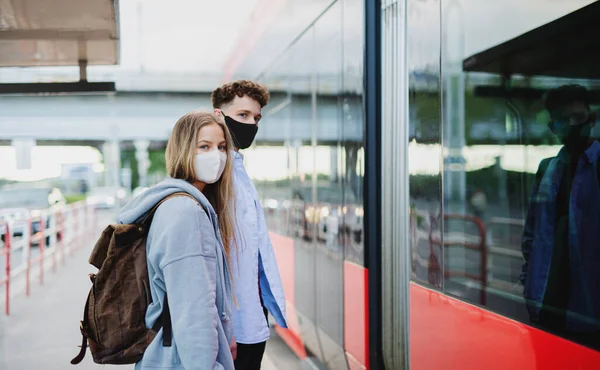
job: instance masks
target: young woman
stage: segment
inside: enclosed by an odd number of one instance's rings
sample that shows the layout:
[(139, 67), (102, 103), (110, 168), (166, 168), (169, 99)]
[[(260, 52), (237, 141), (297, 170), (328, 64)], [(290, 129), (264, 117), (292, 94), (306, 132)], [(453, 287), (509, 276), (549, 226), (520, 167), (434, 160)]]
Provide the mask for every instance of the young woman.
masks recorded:
[[(132, 223), (145, 217), (161, 200), (175, 193), (184, 192), (193, 197), (179, 195), (168, 199), (159, 206), (154, 215), (147, 240), (147, 258), (152, 302), (146, 313), (146, 325), (150, 328), (160, 319), (165, 306), (170, 313), (172, 336), (162, 328), (146, 350), (141, 361), (135, 365), (138, 370), (173, 369), (177, 370), (216, 369), (234, 370), (234, 347), (230, 348), (230, 343), (235, 343), (231, 321), (232, 297), (229, 268), (230, 244), (234, 242), (233, 215), (232, 159), (229, 154), (232, 147), (230, 134), (221, 118), (210, 113), (196, 111), (187, 114), (179, 119), (173, 130), (166, 149), (166, 157), (168, 178), (140, 195), (124, 208), (118, 217), (120, 223)], [(166, 336), (172, 337), (170, 346), (163, 341)]]

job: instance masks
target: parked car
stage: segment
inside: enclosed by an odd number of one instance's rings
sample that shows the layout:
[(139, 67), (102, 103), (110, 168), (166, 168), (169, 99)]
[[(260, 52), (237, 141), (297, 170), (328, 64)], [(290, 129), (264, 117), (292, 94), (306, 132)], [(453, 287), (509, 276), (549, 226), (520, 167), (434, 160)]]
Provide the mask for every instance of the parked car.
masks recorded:
[(344, 195), (339, 187), (317, 186), (317, 196), (316, 203), (312, 203), (312, 187), (308, 186), (292, 188), (290, 213), (292, 218), (291, 223), (295, 226), (294, 236), (309, 240), (313, 239), (312, 231), (314, 227), (317, 240), (333, 244), (342, 233), (353, 239), (354, 243), (361, 243), (363, 230), (363, 207), (357, 200), (351, 189), (345, 189)]
[(6, 222), (12, 225), (12, 229), (11, 231), (12, 235), (18, 237), (23, 235), (29, 218), (30, 214), (29, 210), (25, 208), (0, 208), (0, 221)]
[(106, 209), (118, 207), (121, 207), (124, 203), (127, 196), (127, 192), (124, 188), (120, 187), (96, 187), (89, 192), (86, 200), (88, 205), (92, 205), (96, 208), (102, 208)]
[[(33, 235), (41, 230), (41, 220), (38, 216), (42, 215), (43, 210), (51, 210), (43, 219), (45, 228), (50, 227), (50, 214), (58, 211), (62, 211), (66, 204), (65, 199), (61, 191), (57, 188), (49, 186), (35, 185), (24, 185), (20, 184), (0, 188), (0, 212), (4, 220), (11, 221), (21, 221), (15, 224), (20, 225), (15, 231), (14, 235), (19, 236), (23, 234), (25, 222), (31, 217), (33, 217), (30, 231)], [(46, 244), (49, 245), (49, 235), (46, 239)], [(57, 231), (57, 239), (60, 240), (60, 235)]]

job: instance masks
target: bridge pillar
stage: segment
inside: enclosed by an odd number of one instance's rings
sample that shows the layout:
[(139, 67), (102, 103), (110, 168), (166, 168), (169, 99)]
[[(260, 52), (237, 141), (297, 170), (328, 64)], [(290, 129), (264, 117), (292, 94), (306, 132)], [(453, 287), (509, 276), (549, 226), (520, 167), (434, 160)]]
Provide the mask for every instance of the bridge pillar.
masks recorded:
[(332, 183), (337, 183), (338, 181), (338, 162), (340, 158), (340, 151), (339, 151), (337, 146), (336, 145), (332, 145), (331, 147), (330, 145), (330, 164), (329, 181)]
[(360, 145), (355, 143), (347, 143), (344, 148), (345, 152), (345, 169), (344, 167), (346, 182), (345, 186), (349, 186), (353, 191), (355, 196), (360, 199), (362, 192), (362, 183), (361, 174), (357, 173), (357, 167), (359, 159), (358, 157)]
[(104, 175), (105, 177), (105, 186), (120, 186), (120, 146), (118, 140), (112, 140), (105, 142), (102, 146), (102, 152), (104, 161), (105, 169)]
[(466, 210), (466, 195), (467, 191), (466, 178), (466, 161), (462, 152), (466, 145), (465, 86), (465, 77), (462, 70), (462, 61), (465, 55), (464, 14), (459, 1), (449, 1), (445, 10), (447, 20), (443, 36), (442, 63), (442, 75), (444, 76), (443, 99), (445, 106), (445, 115), (443, 119), (443, 143), (445, 155), (444, 162), (444, 212), (464, 214)]
[(136, 150), (135, 155), (137, 162), (138, 167), (139, 183), (140, 187), (148, 187), (148, 170), (150, 166), (150, 163), (148, 150), (150, 143), (148, 140), (135, 140), (133, 144), (134, 144)]

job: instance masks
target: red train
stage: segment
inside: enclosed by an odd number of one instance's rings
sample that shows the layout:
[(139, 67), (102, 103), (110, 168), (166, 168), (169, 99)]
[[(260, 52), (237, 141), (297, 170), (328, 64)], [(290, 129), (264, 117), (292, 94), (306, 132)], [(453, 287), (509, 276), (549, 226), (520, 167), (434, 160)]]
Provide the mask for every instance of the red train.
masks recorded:
[[(261, 123), (262, 140), (287, 159), (280, 178), (262, 181), (259, 185), (286, 294), (290, 330), (276, 330), (298, 357), (330, 369), (545, 369), (600, 369), (600, 318), (594, 291), (596, 271), (587, 271), (585, 277), (573, 275), (563, 298), (574, 305), (579, 293), (589, 298), (587, 326), (574, 328), (571, 307), (558, 313), (565, 321), (559, 331), (533, 319), (531, 308), (537, 303), (523, 296), (524, 230), (536, 198), (531, 196), (539, 182), (535, 174), (544, 158), (555, 158), (564, 146), (547, 124), (554, 119), (545, 101), (549, 89), (576, 83), (589, 91), (585, 106), (589, 124), (600, 102), (600, 21), (600, 2), (581, 0), (550, 1), (388, 0), (371, 1), (339, 0), (310, 3), (310, 19), (303, 18), (305, 2), (289, 1), (273, 29), (297, 16), (306, 24), (278, 58), (258, 77), (273, 90), (273, 108)], [(578, 241), (593, 239), (595, 226), (582, 231), (576, 221), (568, 226), (569, 233), (580, 235)], [(280, 147), (274, 149), (272, 135), (283, 134)], [(574, 213), (591, 207), (580, 203)], [(586, 191), (595, 194), (595, 186), (586, 186)], [(586, 222), (597, 219), (591, 210)], [(268, 29), (264, 40), (274, 40)], [(565, 287), (560, 279), (553, 287)], [(551, 306), (544, 300), (541, 311)], [(565, 246), (574, 250), (572, 239)], [(530, 276), (539, 272), (530, 266)]]

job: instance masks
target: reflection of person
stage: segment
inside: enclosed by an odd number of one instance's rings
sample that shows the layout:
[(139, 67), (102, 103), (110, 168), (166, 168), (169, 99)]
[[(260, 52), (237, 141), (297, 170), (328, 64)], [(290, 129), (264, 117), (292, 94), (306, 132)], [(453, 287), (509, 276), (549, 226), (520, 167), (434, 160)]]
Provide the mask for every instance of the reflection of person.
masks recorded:
[(86, 194), (88, 191), (88, 185), (86, 180), (82, 179), (81, 179), (79, 183), (79, 190), (81, 194)]
[(483, 217), (485, 210), (487, 206), (487, 198), (485, 192), (481, 189), (477, 189), (471, 197), (470, 202), (474, 213), (476, 217), (481, 218)]
[(521, 277), (531, 319), (533, 323), (578, 342), (596, 347), (600, 347), (600, 254), (600, 188), (597, 175), (600, 152), (600, 143), (589, 138), (595, 122), (595, 115), (590, 111), (587, 90), (579, 85), (568, 85), (549, 91), (546, 101), (546, 108), (550, 114), (551, 120), (549, 127), (564, 145), (556, 157), (543, 160), (539, 167), (524, 230), (522, 247), (525, 260)]
[(118, 217), (119, 223), (132, 223), (146, 216), (159, 201), (176, 192), (186, 192), (194, 197), (179, 196), (167, 200), (158, 207), (151, 223), (147, 240), (147, 258), (152, 302), (147, 309), (146, 320), (147, 326), (151, 328), (161, 314), (167, 293), (172, 329), (172, 346), (163, 346), (163, 329), (159, 331), (144, 353), (142, 360), (136, 364), (136, 369), (235, 369), (230, 345), (233, 335), (231, 312), (232, 293), (228, 270), (229, 248), (233, 229), (233, 215), (227, 205), (233, 201), (232, 180), (232, 158), (227, 153), (232, 141), (221, 118), (206, 112), (191, 112), (178, 120), (167, 145), (166, 154), (168, 178), (138, 196), (122, 210)]
[(268, 103), (269, 93), (265, 88), (251, 81), (235, 81), (221, 86), (212, 92), (212, 102), (216, 114), (223, 115), (233, 137), (235, 150), (232, 154), (234, 158), (234, 186), (236, 197), (237, 226), (239, 232), (237, 253), (233, 253), (232, 266), (237, 307), (234, 311), (234, 333), (238, 345), (235, 366), (238, 370), (260, 369), (266, 343), (270, 333), (267, 320), (267, 309), (281, 327), (287, 327), (285, 316), (285, 300), (273, 249), (271, 245), (266, 222), (256, 189), (245, 169), (242, 155), (238, 150), (250, 147), (257, 133), (262, 108)]

